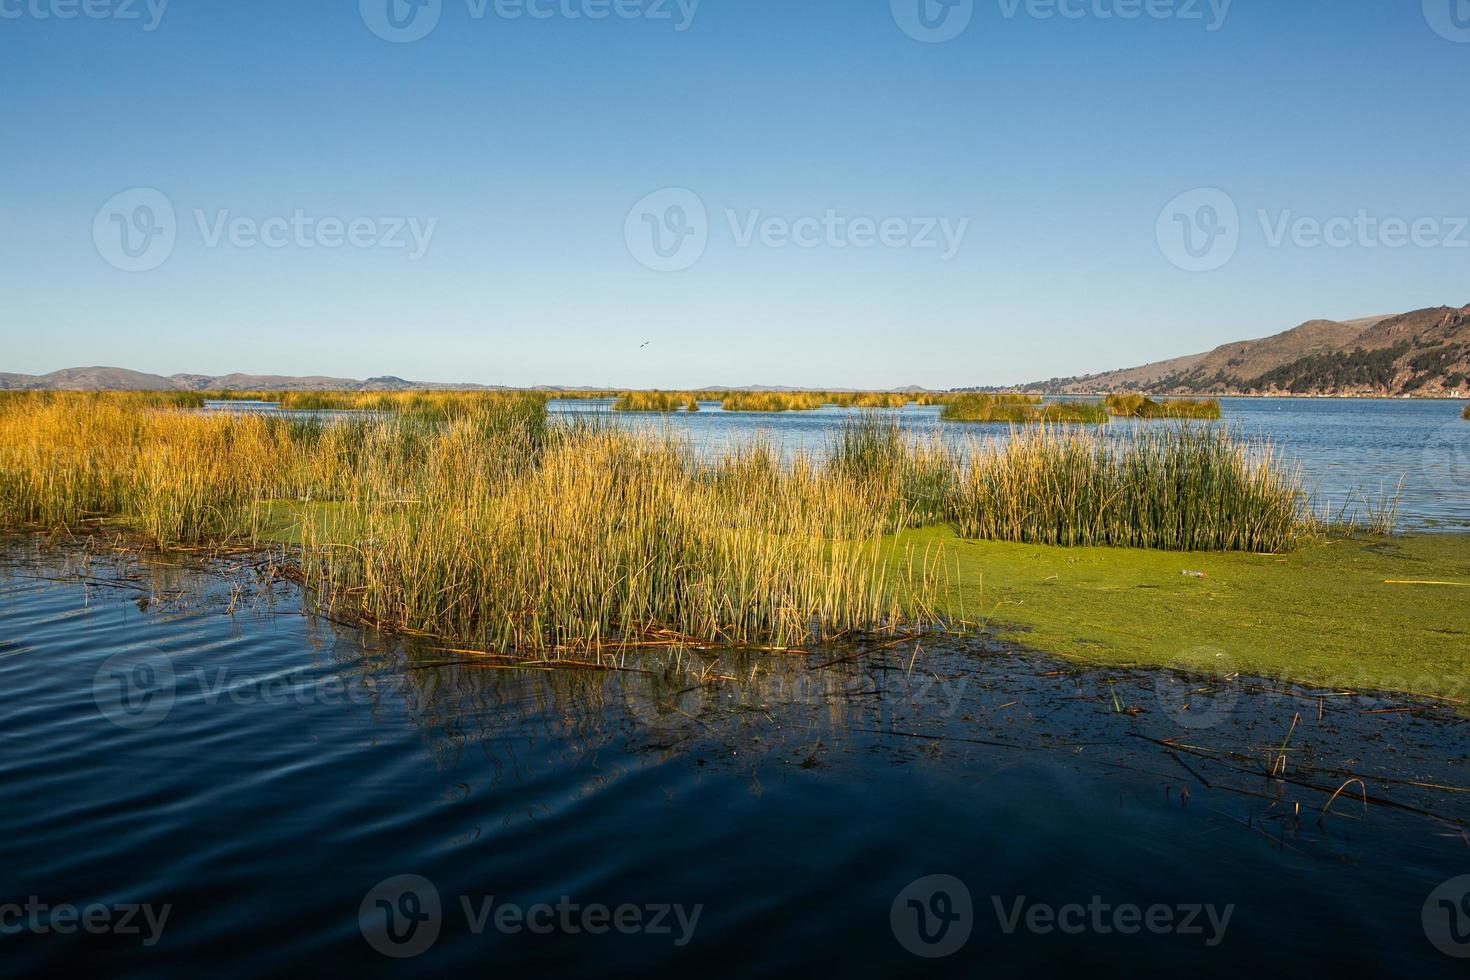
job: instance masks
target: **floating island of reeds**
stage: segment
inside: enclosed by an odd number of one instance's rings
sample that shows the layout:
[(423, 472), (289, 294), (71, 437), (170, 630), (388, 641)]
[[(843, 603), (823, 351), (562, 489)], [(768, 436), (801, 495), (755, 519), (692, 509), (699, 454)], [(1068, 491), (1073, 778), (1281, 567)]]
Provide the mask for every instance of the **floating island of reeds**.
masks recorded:
[(613, 410), (623, 412), (675, 412), (683, 410), (696, 411), (700, 402), (718, 402), (725, 412), (776, 413), (814, 411), (828, 406), (847, 409), (900, 409), (917, 400), (922, 404), (936, 404), (939, 396), (918, 397), (900, 392), (747, 391), (634, 391), (621, 393), (614, 402)]
[(1021, 394), (991, 393), (967, 393), (951, 396), (944, 401), (940, 419), (953, 422), (973, 422), (1027, 424), (1095, 424), (1108, 422), (1110, 416), (1106, 408), (1097, 402), (1083, 401), (1060, 401), (1047, 403), (1039, 396)]
[(1114, 394), (1106, 397), (1104, 404), (1113, 416), (1142, 419), (1184, 419), (1217, 420), (1223, 417), (1218, 399), (1179, 399), (1156, 401), (1141, 394)]

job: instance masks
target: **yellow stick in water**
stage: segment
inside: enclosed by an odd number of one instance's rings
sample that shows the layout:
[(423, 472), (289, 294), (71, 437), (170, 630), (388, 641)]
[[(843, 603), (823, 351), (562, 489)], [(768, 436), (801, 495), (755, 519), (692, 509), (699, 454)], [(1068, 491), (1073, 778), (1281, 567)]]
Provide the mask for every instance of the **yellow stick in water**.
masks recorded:
[(1384, 584), (1399, 585), (1415, 585), (1438, 586), (1465, 587), (1470, 587), (1470, 583), (1462, 582), (1434, 581), (1392, 580), (1386, 580)]

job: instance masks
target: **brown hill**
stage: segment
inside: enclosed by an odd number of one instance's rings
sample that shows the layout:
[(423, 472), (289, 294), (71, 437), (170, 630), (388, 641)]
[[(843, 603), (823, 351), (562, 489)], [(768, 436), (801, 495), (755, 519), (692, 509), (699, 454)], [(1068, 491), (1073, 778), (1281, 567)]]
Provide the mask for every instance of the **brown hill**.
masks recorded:
[(43, 376), (16, 374), (0, 374), (0, 388), (15, 389), (144, 391), (173, 390), (179, 387), (166, 377), (119, 368), (101, 367), (66, 368)]
[(1314, 320), (1272, 337), (1223, 345), (1210, 352), (1097, 375), (1057, 379), (1031, 386), (1036, 390), (1072, 394), (1094, 394), (1136, 390), (1151, 394), (1285, 394), (1456, 397), (1470, 390), (1470, 308), (1441, 307), (1404, 314), (1345, 321)]

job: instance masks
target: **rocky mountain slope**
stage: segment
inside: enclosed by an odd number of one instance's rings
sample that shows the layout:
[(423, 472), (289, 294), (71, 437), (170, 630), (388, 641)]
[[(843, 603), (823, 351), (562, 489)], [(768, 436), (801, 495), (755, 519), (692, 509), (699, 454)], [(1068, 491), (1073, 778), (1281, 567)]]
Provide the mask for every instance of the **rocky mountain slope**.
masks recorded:
[(1272, 337), (1223, 345), (1210, 352), (1097, 375), (1054, 379), (1027, 387), (1035, 390), (1071, 394), (1093, 394), (1137, 390), (1151, 394), (1267, 394), (1455, 397), (1470, 392), (1470, 306), (1462, 308), (1438, 307), (1399, 315), (1347, 321), (1314, 320)]

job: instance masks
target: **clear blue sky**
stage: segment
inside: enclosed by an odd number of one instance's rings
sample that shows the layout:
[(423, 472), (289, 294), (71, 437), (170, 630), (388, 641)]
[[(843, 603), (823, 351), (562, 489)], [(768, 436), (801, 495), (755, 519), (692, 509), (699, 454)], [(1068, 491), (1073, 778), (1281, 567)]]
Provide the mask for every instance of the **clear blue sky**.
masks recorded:
[[(1198, 0), (1201, 19), (1113, 16), (1131, 0), (1066, 0), (1077, 17), (1037, 17), (1013, 0), (976, 0), (968, 29), (942, 44), (907, 35), (888, 0), (702, 0), (692, 18), (668, 0), (669, 20), (646, 16), (656, 0), (543, 0), (552, 17), (474, 16), (480, 0), (440, 0), (439, 21), (422, 40), (391, 44), (368, 28), (387, 0), (173, 1), (151, 31), (147, 0), (135, 0), (139, 20), (50, 14), (123, 0), (1, 0), (0, 371), (34, 373), (100, 363), (156, 372), (400, 375), (418, 380), (654, 386), (767, 383), (866, 387), (995, 385), (1125, 366), (1275, 332), (1312, 317), (1345, 318), (1470, 301), (1470, 248), (1424, 243), (1399, 247), (1273, 245), (1257, 215), (1436, 219), (1443, 239), (1470, 210), (1470, 99), (1470, 2), (1431, 18), (1416, 0), (1236, 0), (1216, 30), (1209, 0)], [(790, 222), (831, 212), (845, 219), (969, 222), (960, 250), (859, 246), (842, 232), (807, 249), (740, 238), (752, 212)], [(394, 217), (436, 222), (427, 249), (271, 247), (210, 237), (222, 211), (257, 224), (299, 212), (310, 218), (369, 219), (364, 242), (389, 234)], [(1239, 248), (1222, 268), (1192, 273), (1172, 264), (1156, 233), (1161, 211), (1176, 194), (1220, 187), (1239, 208)], [(624, 222), (644, 195), (669, 187), (693, 190), (707, 210), (707, 249), (691, 267), (664, 273), (640, 265)], [(107, 261), (105, 201), (138, 187), (159, 189), (176, 212), (176, 242), (156, 269), (124, 272)], [(570, 18), (620, 3), (637, 17)]]

